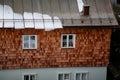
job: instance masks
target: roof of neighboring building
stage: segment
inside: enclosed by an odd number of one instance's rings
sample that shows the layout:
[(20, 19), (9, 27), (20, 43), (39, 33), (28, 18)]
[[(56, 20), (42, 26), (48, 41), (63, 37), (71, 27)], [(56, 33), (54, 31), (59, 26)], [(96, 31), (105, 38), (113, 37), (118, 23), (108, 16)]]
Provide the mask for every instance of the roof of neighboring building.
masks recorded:
[[(0, 0), (0, 27), (9, 28), (14, 28), (12, 27), (19, 28), (29, 28), (44, 29), (44, 27), (49, 28), (53, 28), (49, 26), (54, 26), (54, 28), (62, 28), (62, 26), (100, 26), (117, 26), (118, 24), (114, 15), (111, 3), (111, 0)], [(81, 11), (81, 7), (84, 5), (88, 5), (90, 9), (89, 11), (89, 15), (83, 15), (84, 11), (85, 10)]]

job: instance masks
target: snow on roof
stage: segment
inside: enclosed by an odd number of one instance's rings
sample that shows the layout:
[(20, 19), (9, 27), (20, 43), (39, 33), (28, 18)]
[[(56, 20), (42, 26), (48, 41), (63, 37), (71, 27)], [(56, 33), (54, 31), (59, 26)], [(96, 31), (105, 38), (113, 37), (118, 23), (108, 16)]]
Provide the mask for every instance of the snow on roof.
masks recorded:
[(79, 12), (82, 12), (83, 10), (83, 8), (84, 4), (82, 0), (77, 0), (77, 1)]
[[(94, 0), (87, 0), (83, 2), (83, 0), (13, 0), (0, 0), (0, 28), (14, 28), (18, 29), (31, 28), (40, 29), (44, 29), (47, 31), (52, 30), (58, 28), (62, 28), (66, 26), (70, 27), (81, 26), (113, 26), (118, 25), (115, 17), (113, 13), (113, 12), (110, 0), (95, 0), (95, 3)], [(86, 16), (82, 15), (82, 13), (80, 12), (84, 11), (83, 9), (84, 5), (89, 5), (90, 7), (90, 15)], [(108, 4), (110, 5), (105, 5)]]

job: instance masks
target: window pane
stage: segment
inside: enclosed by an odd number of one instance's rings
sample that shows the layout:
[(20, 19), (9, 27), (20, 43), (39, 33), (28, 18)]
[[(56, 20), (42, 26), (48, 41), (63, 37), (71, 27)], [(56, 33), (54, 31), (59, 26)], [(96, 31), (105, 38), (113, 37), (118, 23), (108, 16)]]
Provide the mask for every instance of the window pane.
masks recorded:
[(76, 80), (80, 80), (80, 74), (78, 72), (76, 75)]
[(58, 76), (58, 80), (63, 80), (63, 74), (59, 74)]
[(30, 80), (35, 80), (35, 75), (30, 75)]
[(23, 48), (28, 49), (35, 49), (36, 47), (36, 36), (34, 35), (23, 35), (23, 41), (24, 39), (23, 44)]
[(30, 48), (35, 48), (35, 36), (30, 36)]
[(35, 36), (30, 36), (30, 40), (35, 40)]
[(86, 77), (86, 73), (83, 73), (82, 76), (82, 80), (87, 80)]
[(30, 44), (30, 48), (35, 48), (35, 42), (31, 42)]
[(73, 35), (69, 35), (69, 47), (73, 47)]
[(67, 36), (65, 35), (64, 34), (63, 39), (62, 47), (67, 47)]
[(29, 40), (29, 36), (24, 36), (24, 41), (28, 41)]
[(64, 80), (69, 80), (69, 74), (65, 74), (64, 76)]
[(35, 43), (35, 40), (30, 40), (30, 43)]
[(24, 48), (29, 48), (29, 42), (25, 42), (24, 44)]
[(25, 35), (23, 37), (24, 42), (23, 40), (23, 47), (25, 48), (29, 48), (29, 36)]
[(29, 75), (24, 75), (24, 80), (29, 80)]

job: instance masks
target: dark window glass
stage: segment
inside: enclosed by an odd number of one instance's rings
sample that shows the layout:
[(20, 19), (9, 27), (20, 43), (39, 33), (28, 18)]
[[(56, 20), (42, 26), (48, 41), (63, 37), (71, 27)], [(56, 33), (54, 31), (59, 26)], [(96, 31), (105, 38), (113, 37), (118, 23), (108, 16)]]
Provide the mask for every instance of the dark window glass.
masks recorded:
[(69, 74), (65, 74), (64, 76), (64, 80), (69, 80)]
[(30, 80), (35, 80), (35, 75), (30, 75)]
[(63, 74), (59, 74), (58, 79), (59, 80), (63, 80)]
[(69, 47), (73, 47), (73, 35), (69, 35)]
[(30, 36), (30, 40), (35, 40), (35, 36)]
[(83, 73), (82, 76), (82, 80), (87, 80), (86, 77), (86, 73)]
[(25, 75), (24, 78), (24, 80), (29, 80), (29, 75)]
[(80, 74), (78, 72), (76, 75), (76, 80), (80, 80)]
[(63, 36), (63, 44), (62, 42), (63, 47), (67, 47), (67, 36), (65, 36), (67, 35)]

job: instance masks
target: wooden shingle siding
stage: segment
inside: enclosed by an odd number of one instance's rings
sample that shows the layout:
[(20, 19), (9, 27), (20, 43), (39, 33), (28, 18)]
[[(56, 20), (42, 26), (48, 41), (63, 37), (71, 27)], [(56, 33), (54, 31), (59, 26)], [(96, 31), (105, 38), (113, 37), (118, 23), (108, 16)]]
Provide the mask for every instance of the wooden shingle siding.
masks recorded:
[[(110, 41), (111, 31), (112, 30), (107, 28), (105, 29), (84, 29), (70, 28), (67, 28), (63, 29), (59, 29), (52, 31), (46, 32), (43, 30), (25, 29), (18, 30), (12, 29), (0, 29), (0, 69), (9, 69), (28, 68), (40, 68), (59, 67), (87, 67), (107, 66), (109, 62)], [(23, 50), (22, 47), (22, 35), (37, 35), (38, 42), (37, 44), (38, 46), (36, 50)], [(75, 48), (71, 49), (62, 49), (61, 46), (61, 35), (63, 34), (76, 34), (76, 43)]]

